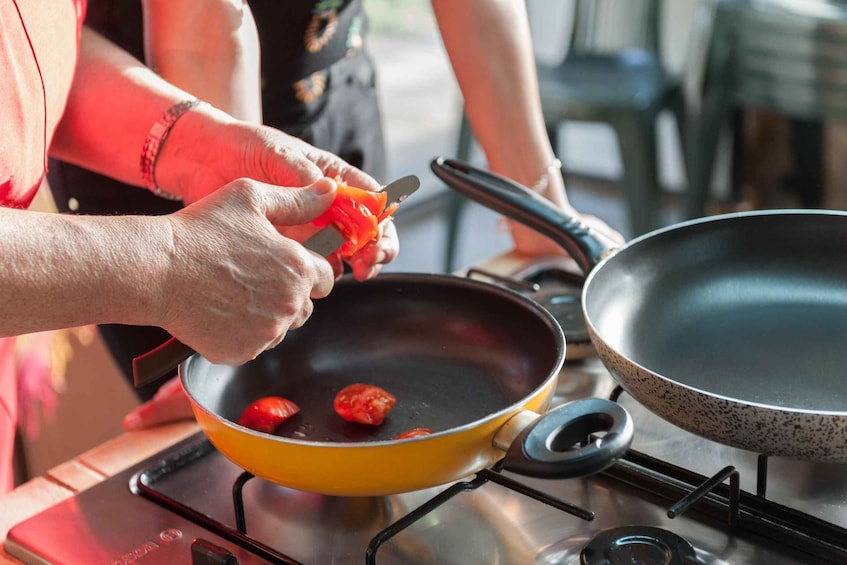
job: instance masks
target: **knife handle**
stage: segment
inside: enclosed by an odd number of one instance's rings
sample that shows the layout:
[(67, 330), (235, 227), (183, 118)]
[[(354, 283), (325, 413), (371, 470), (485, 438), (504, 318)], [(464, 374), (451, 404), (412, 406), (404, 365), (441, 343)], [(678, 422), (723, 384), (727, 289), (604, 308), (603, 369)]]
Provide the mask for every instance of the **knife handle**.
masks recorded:
[(133, 359), (132, 364), (134, 386), (138, 388), (156, 381), (170, 373), (195, 352), (193, 349), (175, 338), (172, 338), (156, 348)]

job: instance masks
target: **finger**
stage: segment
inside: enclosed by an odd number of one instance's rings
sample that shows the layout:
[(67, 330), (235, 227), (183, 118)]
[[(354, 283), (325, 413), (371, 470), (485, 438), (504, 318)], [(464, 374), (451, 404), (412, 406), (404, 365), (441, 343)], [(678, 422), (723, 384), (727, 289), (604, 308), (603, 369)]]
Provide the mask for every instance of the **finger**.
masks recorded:
[(325, 176), (330, 176), (314, 156), (315, 148), (300, 139), (270, 128), (266, 128), (270, 132), (268, 136), (268, 150), (263, 155), (260, 168), (261, 173), (253, 176), (281, 186), (306, 186)]
[(332, 179), (323, 178), (306, 187), (281, 190), (270, 185), (256, 185), (256, 190), (259, 195), (258, 204), (262, 212), (272, 224), (282, 226), (294, 226), (308, 223), (316, 218), (325, 211), (333, 202), (337, 185)]
[(391, 218), (389, 218), (380, 224), (381, 233), (380, 234), (379, 243), (384, 253), (383, 256), (378, 258), (378, 263), (388, 263), (394, 260), (399, 255), (399, 239), (396, 227)]
[(313, 252), (309, 252), (314, 260), (314, 264), (315, 272), (312, 283), (312, 287), (309, 296), (312, 300), (326, 297), (331, 292), (337, 277), (337, 272), (336, 267), (329, 258), (324, 258)]
[(598, 217), (589, 215), (583, 215), (582, 217), (585, 222), (600, 233), (618, 244), (625, 244), (626, 241), (623, 235), (615, 230)]
[(303, 326), (311, 315), (314, 309), (314, 304), (311, 300), (307, 300), (301, 307), (297, 315), (292, 317), (291, 323), (288, 329), (295, 329)]
[(399, 241), (396, 235), (396, 229), (392, 221), (384, 221), (380, 226), (381, 236), (374, 242), (367, 245), (350, 259), (350, 263), (355, 279), (362, 281), (375, 277), (382, 270), (382, 266), (394, 260), (399, 253)]
[(338, 280), (344, 273), (343, 260), (340, 255), (341, 254), (337, 253), (333, 253), (326, 258), (330, 265), (333, 271), (333, 276), (334, 280)]
[(193, 419), (193, 414), (189, 399), (182, 389), (174, 393), (166, 394), (158, 394), (152, 399), (127, 414), (123, 421), (123, 426), (125, 430), (129, 431), (147, 428), (169, 422), (180, 420)]
[(375, 179), (361, 170), (352, 166), (348, 166), (345, 170), (340, 172), (339, 176), (345, 184), (352, 186), (375, 191), (379, 191), (383, 186), (375, 180)]
[(317, 150), (311, 154), (317, 166), (323, 170), (325, 176), (332, 178), (338, 178), (347, 185), (370, 190), (377, 191), (381, 189), (382, 185), (371, 176), (359, 169), (340, 159), (334, 154), (321, 150)]
[(354, 278), (359, 281), (365, 281), (375, 277), (382, 271), (382, 264), (370, 263), (366, 262), (360, 259), (351, 261), (351, 266)]

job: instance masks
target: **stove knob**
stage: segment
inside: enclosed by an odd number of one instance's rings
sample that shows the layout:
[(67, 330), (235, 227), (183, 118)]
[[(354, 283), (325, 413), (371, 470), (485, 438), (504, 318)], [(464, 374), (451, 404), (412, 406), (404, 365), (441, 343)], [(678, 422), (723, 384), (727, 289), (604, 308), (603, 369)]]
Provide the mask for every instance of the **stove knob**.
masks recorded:
[(238, 561), (233, 553), (222, 547), (203, 539), (198, 538), (191, 543), (192, 565), (239, 565)]

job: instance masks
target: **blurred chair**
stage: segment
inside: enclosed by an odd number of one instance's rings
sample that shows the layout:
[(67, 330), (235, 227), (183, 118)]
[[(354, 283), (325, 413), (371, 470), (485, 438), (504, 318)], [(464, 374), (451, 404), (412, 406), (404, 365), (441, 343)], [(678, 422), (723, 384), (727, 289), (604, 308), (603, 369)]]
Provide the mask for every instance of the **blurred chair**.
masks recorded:
[[(847, 3), (829, 0), (710, 0), (701, 4), (700, 27), (709, 31), (698, 33), (708, 38), (703, 49), (703, 73), (692, 88), (699, 89), (700, 106), (698, 123), (692, 126), (689, 147), (690, 186), (685, 215), (691, 218), (703, 216), (709, 199), (715, 160), (723, 126), (734, 123), (737, 131), (739, 110), (754, 108), (777, 113), (792, 120), (795, 138), (795, 159), (807, 175), (799, 181), (805, 185), (800, 196), (803, 206), (815, 207), (822, 205), (822, 120), (847, 118)], [(737, 182), (737, 172), (732, 183)]]
[[(631, 234), (637, 235), (662, 226), (662, 195), (658, 177), (656, 124), (658, 115), (666, 109), (672, 112), (680, 132), (680, 141), (685, 140), (686, 109), (681, 81), (667, 73), (661, 61), (660, 34), (661, 0), (571, 0), (573, 21), (566, 53), (558, 65), (537, 64), (542, 109), (553, 149), (561, 157), (558, 145), (559, 126), (568, 121), (600, 122), (611, 126), (617, 137), (623, 169), (621, 184), (627, 205)], [(445, 270), (452, 271), (463, 199), (453, 195), (448, 213), (448, 229)], [(624, 48), (604, 46), (599, 39), (611, 34), (603, 27), (616, 24), (630, 31), (635, 44)], [(456, 157), (464, 160), (469, 156), (472, 138), (466, 118), (463, 114)]]
[[(574, 26), (567, 54), (557, 66), (538, 65), (539, 87), (543, 112), (554, 150), (560, 155), (557, 145), (559, 125), (568, 121), (601, 122), (612, 127), (617, 137), (623, 169), (621, 185), (628, 208), (631, 235), (638, 235), (662, 226), (662, 193), (658, 176), (656, 124), (659, 114), (666, 110), (672, 112), (679, 130), (680, 142), (686, 139), (686, 109), (681, 79), (667, 73), (662, 61), (660, 36), (661, 0), (575, 0)], [(611, 49), (598, 44), (598, 39), (603, 33), (603, 25), (621, 25), (611, 21), (611, 16), (617, 12), (626, 17), (626, 27), (639, 31), (633, 38), (637, 45)]]

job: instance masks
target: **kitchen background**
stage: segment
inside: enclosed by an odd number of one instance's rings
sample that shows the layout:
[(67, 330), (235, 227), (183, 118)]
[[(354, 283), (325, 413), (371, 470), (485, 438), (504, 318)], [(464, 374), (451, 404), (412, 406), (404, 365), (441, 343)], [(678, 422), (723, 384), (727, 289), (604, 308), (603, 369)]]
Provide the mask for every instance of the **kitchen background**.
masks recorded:
[[(389, 154), (390, 178), (416, 173), (422, 180), (422, 189), (406, 203), (396, 218), (402, 245), (401, 255), (387, 271), (444, 272), (449, 194), (428, 169), (433, 156), (455, 156), (462, 108), (461, 98), (439, 38), (428, 0), (364, 0), (373, 27), (367, 47), (377, 63)], [(69, 363), (65, 389), (51, 418), (41, 417), (37, 437), (25, 439), (19, 462), (21, 478), (43, 474), (47, 469), (121, 433), (121, 417), (135, 405), (135, 400), (97, 337), (85, 344), (72, 337), (72, 357)], [(600, 217), (626, 235), (630, 235), (625, 205), (617, 182), (622, 170), (616, 139), (611, 129), (600, 124), (568, 123), (558, 131), (570, 199), (579, 210)], [(695, 14), (700, 0), (664, 0), (661, 30), (664, 62), (669, 70), (686, 78), (695, 71), (692, 58), (698, 38)], [(473, 203), (465, 206), (460, 225), (455, 266), (461, 267), (509, 249), (510, 238), (497, 228), (497, 215)], [(571, 3), (558, 0), (528, 0), (537, 58), (542, 62), (554, 62), (564, 56), (571, 24)], [(659, 172), (670, 213), (668, 221), (675, 220), (679, 197), (685, 187), (685, 171), (673, 118), (669, 114), (659, 119)], [(629, 12), (639, 4), (630, 0), (610, 0), (599, 13), (609, 21), (600, 40), (610, 47), (629, 42)], [(827, 159), (827, 184), (835, 185), (840, 172), (832, 154), (838, 150), (840, 132), (835, 124), (828, 130)], [(715, 189), (720, 196), (728, 175), (729, 144), (724, 144), (718, 162)], [(484, 167), (484, 160), (476, 148), (470, 160)], [(842, 207), (836, 193), (829, 198), (833, 207)]]

